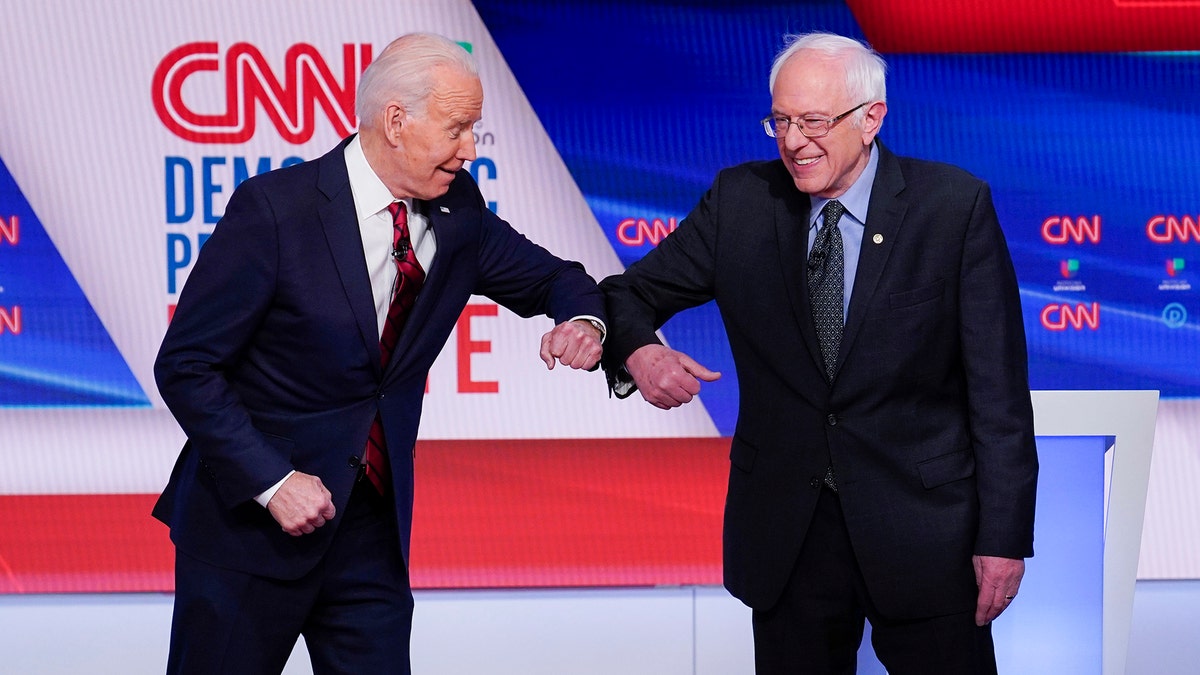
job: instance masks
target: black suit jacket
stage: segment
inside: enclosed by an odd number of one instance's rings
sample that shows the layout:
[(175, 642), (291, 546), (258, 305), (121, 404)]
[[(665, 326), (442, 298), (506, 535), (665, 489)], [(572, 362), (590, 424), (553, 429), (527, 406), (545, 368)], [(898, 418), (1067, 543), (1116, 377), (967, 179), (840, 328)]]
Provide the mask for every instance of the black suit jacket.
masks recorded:
[(777, 600), (799, 552), (827, 465), (835, 468), (846, 524), (874, 602), (887, 616), (905, 618), (973, 610), (977, 593), (971, 560), (974, 553), (1019, 558), (1031, 556), (1037, 467), (1022, 315), (1014, 271), (986, 183), (948, 165), (897, 157), (879, 144), (879, 161), (834, 381), (827, 383), (811, 314), (805, 269), (810, 199), (798, 191), (781, 161), (750, 163), (725, 170), (680, 227), (625, 273), (603, 280), (610, 320), (605, 359), (609, 371), (619, 367), (634, 349), (657, 340), (652, 332), (676, 312), (715, 298), (725, 326), (739, 379), (739, 414), (730, 452), (731, 466), (724, 526), (724, 577), (728, 590), (754, 608), (767, 609)]
[(170, 526), (177, 548), (214, 565), (276, 578), (297, 578), (311, 569), (325, 552), (341, 520), (337, 518), (307, 536), (289, 537), (254, 498), (293, 469), (321, 477), (340, 515), (344, 512), (373, 417), (380, 414), (387, 442), (402, 551), (407, 561), (412, 509), (413, 455), (427, 374), (472, 293), (487, 296), (523, 317), (546, 313), (558, 323), (582, 314), (604, 318), (603, 297), (580, 264), (561, 260), (525, 238), (489, 210), (469, 173), (461, 170), (446, 195), (430, 202), (418, 202), (437, 238), (437, 252), (387, 369), (381, 369), (376, 313), (343, 153), (349, 138), (322, 158), (250, 178), (237, 188), (190, 275), (158, 355), (154, 371), (162, 396), (188, 438), (153, 514)]

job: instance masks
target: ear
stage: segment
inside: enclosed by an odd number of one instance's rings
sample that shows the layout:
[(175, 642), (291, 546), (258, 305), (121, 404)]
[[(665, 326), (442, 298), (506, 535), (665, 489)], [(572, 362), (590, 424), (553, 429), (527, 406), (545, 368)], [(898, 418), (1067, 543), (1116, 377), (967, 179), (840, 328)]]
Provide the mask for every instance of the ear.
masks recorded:
[(399, 145), (403, 128), (408, 122), (407, 114), (403, 106), (398, 101), (390, 101), (385, 106), (382, 114), (383, 118), (383, 127), (384, 135), (390, 144), (394, 146)]
[(875, 101), (868, 106), (860, 126), (864, 147), (871, 144), (881, 128), (883, 120), (887, 112), (887, 104), (882, 101)]

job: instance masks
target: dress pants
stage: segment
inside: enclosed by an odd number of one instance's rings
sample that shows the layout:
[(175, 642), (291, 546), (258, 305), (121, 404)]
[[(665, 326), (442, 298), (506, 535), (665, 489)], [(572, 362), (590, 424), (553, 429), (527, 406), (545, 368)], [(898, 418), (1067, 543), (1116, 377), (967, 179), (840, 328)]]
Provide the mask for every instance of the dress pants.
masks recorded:
[(778, 603), (770, 609), (753, 611), (756, 674), (761, 675), (854, 675), (857, 665), (857, 654), (862, 638), (865, 618), (871, 621), (874, 652), (891, 675), (996, 675), (996, 666), (990, 626), (976, 627), (973, 610), (955, 614), (914, 620), (896, 621), (880, 616), (870, 598), (850, 542), (838, 496), (826, 487), (822, 487), (813, 519), (790, 578)]
[(410, 675), (409, 652), (413, 599), (399, 544), (395, 513), (390, 497), (379, 496), (369, 481), (360, 480), (356, 485), (329, 551), (313, 571), (295, 581), (272, 579), (215, 567), (176, 550), (176, 594), (167, 673), (195, 675), (276, 675), (282, 671), (300, 635), (304, 635), (315, 675), (366, 673), (374, 675)]

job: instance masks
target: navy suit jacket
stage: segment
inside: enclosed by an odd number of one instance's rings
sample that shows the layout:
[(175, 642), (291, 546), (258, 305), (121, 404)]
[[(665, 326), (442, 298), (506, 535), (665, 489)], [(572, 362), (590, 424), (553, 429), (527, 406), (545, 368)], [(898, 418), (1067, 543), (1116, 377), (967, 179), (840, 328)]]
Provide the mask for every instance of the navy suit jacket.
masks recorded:
[(722, 171), (694, 211), (658, 246), (622, 274), (603, 280), (610, 321), (604, 356), (610, 375), (636, 348), (656, 341), (653, 331), (677, 311), (715, 299), (726, 328), (739, 383), (739, 415), (731, 446), (731, 465), (724, 525), (724, 576), (728, 590), (754, 608), (767, 609), (776, 602), (795, 563), (828, 465), (835, 468), (848, 530), (873, 600), (885, 616), (917, 618), (973, 610), (977, 593), (971, 560), (973, 553), (1018, 558), (1031, 556), (1037, 468), (1025, 341), (1017, 281), (986, 183), (949, 165), (898, 157), (879, 144), (879, 162), (834, 382), (827, 383), (812, 317), (805, 271), (810, 199), (799, 191), (780, 160), (750, 163)]
[(428, 372), (472, 293), (487, 296), (521, 316), (548, 315), (557, 323), (580, 315), (605, 316), (602, 296), (580, 264), (561, 260), (525, 238), (488, 210), (469, 172), (461, 170), (445, 196), (416, 204), (437, 237), (437, 252), (387, 369), (381, 367), (376, 313), (343, 153), (349, 138), (322, 158), (249, 178), (236, 189), (188, 279), (156, 360), (155, 373), (161, 394), (188, 438), (153, 514), (169, 526), (178, 549), (214, 565), (275, 578), (294, 579), (311, 570), (329, 546), (340, 517), (309, 535), (289, 537), (254, 498), (293, 469), (318, 476), (330, 491), (339, 514), (344, 513), (374, 415), (381, 415), (391, 467), (402, 551), (407, 561), (412, 513), (413, 453)]

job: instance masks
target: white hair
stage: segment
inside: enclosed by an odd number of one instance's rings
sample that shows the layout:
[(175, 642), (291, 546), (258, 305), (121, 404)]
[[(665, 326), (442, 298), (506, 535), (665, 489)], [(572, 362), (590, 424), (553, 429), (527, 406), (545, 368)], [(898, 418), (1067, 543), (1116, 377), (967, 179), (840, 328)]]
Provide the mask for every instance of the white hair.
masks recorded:
[[(880, 101), (886, 102), (886, 63), (880, 55), (868, 46), (854, 39), (831, 33), (816, 32), (785, 36), (785, 46), (775, 57), (770, 73), (769, 88), (773, 95), (777, 77), (784, 64), (800, 51), (813, 51), (827, 57), (841, 60), (845, 66), (846, 79), (845, 84), (847, 93), (855, 102)], [(851, 118), (853, 124), (858, 125), (867, 111), (859, 108)]]
[(478, 78), (478, 68), (475, 61), (462, 45), (440, 35), (429, 33), (413, 33), (398, 38), (388, 45), (363, 73), (356, 93), (356, 110), (361, 126), (372, 127), (379, 123), (378, 114), (389, 101), (398, 101), (412, 114), (424, 114), (428, 97), (437, 85), (431, 74), (436, 67), (445, 66), (459, 69)]

